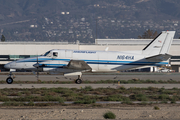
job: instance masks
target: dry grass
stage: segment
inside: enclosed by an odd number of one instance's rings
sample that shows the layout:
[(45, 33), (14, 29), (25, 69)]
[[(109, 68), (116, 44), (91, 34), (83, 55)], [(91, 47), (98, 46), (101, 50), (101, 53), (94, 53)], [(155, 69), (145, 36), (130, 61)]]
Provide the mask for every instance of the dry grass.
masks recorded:
[[(149, 87), (150, 88), (128, 88), (130, 89), (120, 88), (116, 89), (112, 88), (101, 88), (93, 89), (92, 87), (88, 86), (86, 87), (81, 89), (71, 88), (72, 89), (64, 88), (46, 88), (34, 89), (36, 88), (30, 89), (17, 89), (19, 88), (13, 89), (1, 89), (0, 92), (0, 101), (7, 101), (12, 102), (10, 101), (21, 102), (25, 102), (30, 101), (32, 102), (28, 105), (34, 105), (33, 102), (38, 101), (60, 101), (59, 103), (63, 103), (62, 101), (76, 101), (76, 103), (81, 104), (92, 104), (96, 101), (120, 101), (126, 104), (131, 104), (133, 100), (134, 101), (160, 101), (163, 103), (167, 103), (167, 101), (170, 101), (171, 103), (175, 103), (180, 100), (180, 89), (174, 88), (176, 89), (167, 89), (161, 88), (161, 89)], [(16, 104), (18, 103), (14, 103), (12, 104)]]

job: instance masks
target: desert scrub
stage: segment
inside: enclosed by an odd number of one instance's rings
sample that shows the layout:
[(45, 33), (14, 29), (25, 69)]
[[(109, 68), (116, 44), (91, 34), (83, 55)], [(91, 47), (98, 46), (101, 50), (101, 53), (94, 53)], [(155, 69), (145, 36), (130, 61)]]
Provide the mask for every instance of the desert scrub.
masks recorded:
[(83, 98), (78, 100), (73, 103), (76, 104), (89, 104), (96, 103), (96, 100), (91, 98), (88, 96), (84, 96)]
[(154, 106), (155, 111), (156, 110), (160, 110), (160, 109), (158, 106)]
[(148, 101), (148, 97), (146, 95), (142, 94), (138, 94), (136, 95), (132, 95), (128, 97), (133, 100), (144, 101)]
[(102, 116), (106, 119), (115, 119), (116, 117), (116, 115), (110, 111), (106, 113)]
[(94, 89), (90, 86), (84, 86), (86, 87), (82, 90), (88, 91), (92, 91)]
[(27, 106), (35, 106), (35, 103), (31, 101), (28, 103), (27, 102)]
[(108, 101), (123, 101), (123, 98), (126, 98), (118, 94), (115, 95), (112, 95), (108, 96), (103, 100)]
[(123, 98), (123, 100), (122, 104), (133, 104), (131, 100), (128, 98)]
[(159, 94), (159, 99), (161, 100), (165, 100), (169, 99), (169, 95), (165, 94), (161, 94), (160, 96)]
[(60, 103), (58, 104), (63, 104), (64, 103), (64, 99), (63, 98), (59, 98), (58, 102)]

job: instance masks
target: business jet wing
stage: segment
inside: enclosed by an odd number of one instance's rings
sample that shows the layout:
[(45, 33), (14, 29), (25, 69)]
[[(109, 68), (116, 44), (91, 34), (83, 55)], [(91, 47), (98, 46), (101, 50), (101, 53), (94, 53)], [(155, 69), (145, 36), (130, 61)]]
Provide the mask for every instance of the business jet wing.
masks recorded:
[(92, 70), (92, 69), (85, 61), (81, 60), (70, 60), (70, 61), (67, 66), (64, 66), (64, 68), (76, 70)]
[(168, 54), (160, 54), (158, 55), (157, 55), (145, 58), (149, 61), (156, 62), (166, 61), (172, 56)]

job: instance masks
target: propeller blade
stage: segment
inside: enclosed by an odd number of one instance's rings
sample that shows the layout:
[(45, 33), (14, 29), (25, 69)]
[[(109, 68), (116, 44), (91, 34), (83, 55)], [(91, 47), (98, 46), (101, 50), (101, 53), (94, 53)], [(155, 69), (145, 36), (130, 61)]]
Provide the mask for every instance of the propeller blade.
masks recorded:
[(37, 70), (37, 79), (39, 79), (39, 70), (38, 72), (39, 68), (38, 55), (37, 57), (37, 64), (36, 62), (37, 66), (36, 64), (37, 68), (36, 66)]

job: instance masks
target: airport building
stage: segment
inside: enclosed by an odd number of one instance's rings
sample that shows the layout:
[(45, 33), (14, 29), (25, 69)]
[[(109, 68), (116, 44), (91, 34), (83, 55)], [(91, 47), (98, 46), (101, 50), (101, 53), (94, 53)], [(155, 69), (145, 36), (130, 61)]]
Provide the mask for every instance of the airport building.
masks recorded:
[[(128, 51), (141, 50), (152, 40), (150, 39), (96, 39), (95, 42), (95, 44), (84, 44), (77, 42), (78, 43), (58, 42), (0, 42), (0, 70), (2, 71), (4, 70), (3, 66), (7, 63), (18, 59), (26, 58), (35, 56), (40, 55), (52, 49), (66, 49), (85, 50), (99, 50), (104, 51), (108, 46), (108, 51)], [(171, 69), (175, 71), (176, 72), (180, 72), (180, 39), (174, 39), (172, 45), (170, 49), (170, 53), (172, 56), (170, 60)], [(157, 71), (157, 69), (153, 67), (150, 67), (150, 71)]]

